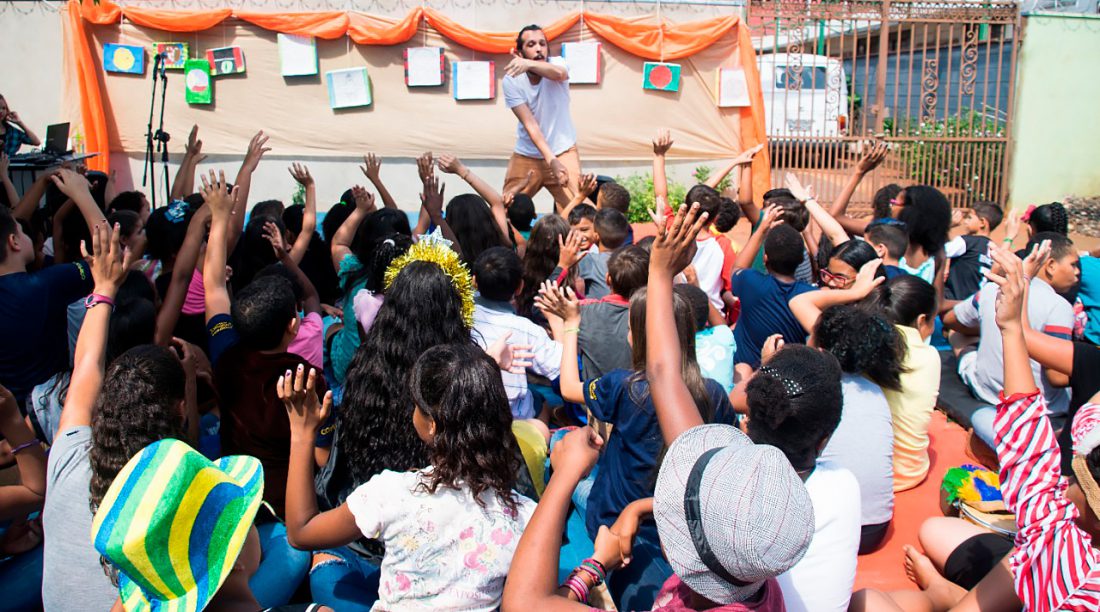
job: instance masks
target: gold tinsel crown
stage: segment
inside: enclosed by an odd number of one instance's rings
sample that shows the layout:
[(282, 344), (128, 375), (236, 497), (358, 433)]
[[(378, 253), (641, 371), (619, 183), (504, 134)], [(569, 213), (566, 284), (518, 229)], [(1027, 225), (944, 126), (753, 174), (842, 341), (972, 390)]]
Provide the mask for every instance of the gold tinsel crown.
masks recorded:
[(456, 252), (450, 248), (450, 242), (438, 236), (438, 227), (435, 233), (423, 236), (403, 255), (392, 261), (385, 273), (385, 286), (388, 290), (404, 267), (415, 261), (431, 262), (440, 267), (448, 277), (460, 297), (462, 318), (467, 328), (472, 328), (474, 307), (472, 278), (469, 271)]

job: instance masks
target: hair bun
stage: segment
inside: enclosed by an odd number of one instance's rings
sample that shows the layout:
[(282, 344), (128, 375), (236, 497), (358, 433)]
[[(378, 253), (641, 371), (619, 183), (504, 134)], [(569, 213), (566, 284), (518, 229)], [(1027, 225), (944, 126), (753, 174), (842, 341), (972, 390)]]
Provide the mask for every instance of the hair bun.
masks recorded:
[(752, 396), (754, 403), (767, 404), (769, 408), (753, 418), (763, 418), (765, 424), (772, 430), (778, 429), (792, 413), (792, 407), (787, 387), (782, 379), (777, 374), (765, 371), (766, 366), (752, 378), (745, 391)]

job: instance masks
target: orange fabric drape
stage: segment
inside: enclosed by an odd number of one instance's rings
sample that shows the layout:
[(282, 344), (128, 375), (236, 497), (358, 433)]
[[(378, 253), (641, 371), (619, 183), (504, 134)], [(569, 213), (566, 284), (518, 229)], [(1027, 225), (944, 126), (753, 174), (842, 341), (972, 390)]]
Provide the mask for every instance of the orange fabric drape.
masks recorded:
[[(417, 7), (400, 20), (353, 12), (319, 12), (271, 13), (232, 10), (227, 8), (204, 11), (169, 10), (119, 6), (108, 0), (102, 0), (99, 4), (70, 0), (67, 13), (66, 51), (78, 77), (81, 113), (88, 150), (101, 152), (88, 162), (90, 167), (106, 171), (109, 165), (107, 128), (99, 79), (99, 67), (89, 47), (86, 24), (107, 25), (120, 22), (123, 16), (137, 25), (169, 32), (197, 32), (213, 27), (232, 16), (270, 31), (334, 39), (347, 35), (357, 44), (392, 45), (403, 43), (415, 35), (421, 20), (444, 36), (468, 48), (486, 53), (503, 54), (513, 50), (516, 32), (480, 32), (464, 26), (429, 7)], [(650, 16), (631, 18), (575, 11), (543, 27), (550, 40), (565, 33), (583, 18), (584, 25), (611, 44), (639, 57), (661, 61), (682, 59), (698, 53), (731, 33), (738, 38), (738, 62), (746, 71), (752, 107), (739, 109), (741, 146), (747, 148), (766, 140), (762, 96), (750, 34), (742, 20), (734, 15), (685, 23), (668, 23)], [(767, 189), (769, 162), (766, 151), (753, 161), (754, 191), (757, 197)]]
[(262, 28), (280, 33), (314, 37), (329, 40), (339, 38), (345, 35), (348, 29), (349, 18), (346, 12), (273, 13), (249, 11), (235, 11), (235, 16), (240, 19)]
[[(424, 18), (430, 26), (448, 38), (466, 47), (486, 53), (505, 54), (515, 48), (515, 43), (518, 32), (478, 32), (461, 25), (431, 8), (424, 8)], [(560, 19), (543, 27), (548, 40), (552, 40), (571, 28), (578, 22), (581, 16), (581, 12), (573, 12)]]

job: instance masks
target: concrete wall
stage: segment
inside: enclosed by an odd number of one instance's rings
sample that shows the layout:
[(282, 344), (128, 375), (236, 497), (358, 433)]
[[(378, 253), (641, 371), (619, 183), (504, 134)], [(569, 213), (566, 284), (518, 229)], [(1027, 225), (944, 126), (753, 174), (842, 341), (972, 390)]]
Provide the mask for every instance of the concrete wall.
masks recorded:
[[(68, 120), (62, 108), (62, 54), (61, 11), (65, 2), (14, 2), (2, 0), (0, 6), (0, 73), (0, 87), (14, 109), (42, 136), (49, 123)], [(347, 157), (288, 158), (273, 151), (266, 156), (252, 183), (252, 202), (274, 198), (289, 202), (296, 186), (285, 169), (293, 160), (307, 163), (317, 181), (320, 208), (324, 210), (354, 183), (369, 185), (357, 168), (361, 151), (351, 151)], [(550, 0), (541, 4), (502, 2), (493, 7), (460, 0), (432, 1), (432, 5), (465, 25), (484, 30), (515, 30), (518, 24), (550, 21), (582, 7), (580, 1)], [(324, 10), (361, 10), (382, 15), (403, 16), (420, 1), (369, 4), (350, 0), (345, 7), (331, 0), (300, 0), (282, 3), (276, 8), (269, 2), (245, 0), (226, 3), (236, 8), (295, 11)], [(384, 158), (382, 178), (402, 208), (413, 210), (419, 206), (415, 163), (410, 158)], [(663, 2), (660, 14), (672, 21), (690, 21), (741, 10), (727, 5), (681, 4)], [(122, 188), (140, 188), (144, 151), (113, 152), (112, 163)], [(640, 15), (658, 12), (656, 3), (585, 2), (586, 10), (623, 15)], [(468, 165), (492, 185), (502, 185), (509, 151), (502, 151), (500, 161), (474, 161)], [(606, 163), (585, 162), (584, 171), (615, 176), (648, 171), (650, 164)], [(688, 182), (696, 161), (669, 162), (670, 178)], [(211, 156), (204, 167), (226, 170), (227, 174), (235, 173), (240, 158)], [(448, 195), (471, 191), (458, 178), (448, 175)], [(179, 158), (187, 133), (172, 133), (173, 161)], [(209, 2), (175, 0), (170, 8), (210, 8)], [(535, 198), (538, 211), (551, 211), (552, 200), (544, 190)], [(638, 141), (648, 142), (659, 125), (648, 123), (639, 130)], [(121, 4), (165, 7), (164, 1), (122, 0)], [(144, 127), (148, 116), (130, 118)], [(164, 172), (158, 168), (158, 194), (164, 194), (159, 182)], [(174, 177), (176, 166), (170, 165), (169, 174)], [(515, 121), (509, 116), (501, 116), (501, 121)]]
[(1100, 173), (1097, 169), (1097, 161), (1100, 157), (1100, 121), (1097, 116), (1096, 105), (1100, 95), (1100, 16), (1044, 14), (1027, 16), (1019, 56), (1013, 130), (1014, 150), (1011, 168), (1009, 204), (1015, 208), (1063, 199), (1067, 196), (1100, 196)]

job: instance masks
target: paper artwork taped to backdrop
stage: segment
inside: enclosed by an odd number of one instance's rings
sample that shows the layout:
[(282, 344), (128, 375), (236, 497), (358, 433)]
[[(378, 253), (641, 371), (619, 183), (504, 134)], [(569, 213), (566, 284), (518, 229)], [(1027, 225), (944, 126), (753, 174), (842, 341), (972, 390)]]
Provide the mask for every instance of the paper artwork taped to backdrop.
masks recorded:
[(144, 48), (140, 46), (106, 43), (103, 47), (103, 63), (105, 71), (114, 73), (133, 74), (144, 74)]
[(212, 104), (213, 98), (210, 63), (204, 59), (192, 59), (186, 61), (184, 73), (186, 86), (186, 101), (190, 104)]
[(574, 42), (562, 44), (562, 55), (566, 62), (569, 72), (569, 85), (582, 84), (600, 84), (602, 63), (601, 54), (601, 42)]
[(326, 72), (326, 78), (330, 107), (334, 109), (341, 109), (368, 106), (372, 104), (372, 95), (368, 73), (366, 68), (347, 69), (335, 70)]
[(734, 107), (745, 107), (750, 106), (750, 101), (745, 73), (741, 68), (723, 68), (718, 71), (717, 95), (718, 99), (717, 104), (719, 108)]
[(489, 100), (495, 98), (495, 65), (493, 61), (460, 61), (451, 63), (452, 70), (453, 96), (455, 100)]
[(153, 42), (152, 46), (154, 54), (164, 54), (164, 68), (171, 70), (183, 70), (188, 59), (188, 43), (174, 42)]
[(206, 50), (206, 58), (210, 65), (212, 76), (219, 76), (231, 74), (240, 74), (246, 72), (244, 56), (242, 49), (237, 46), (218, 48)]
[(319, 71), (317, 52), (314, 37), (291, 35), (279, 33), (277, 37), (281, 66), (281, 75), (285, 77), (290, 76), (304, 76), (317, 75)]
[(409, 47), (404, 50), (405, 76), (406, 87), (428, 87), (444, 85), (445, 60), (443, 49), (438, 47)]

